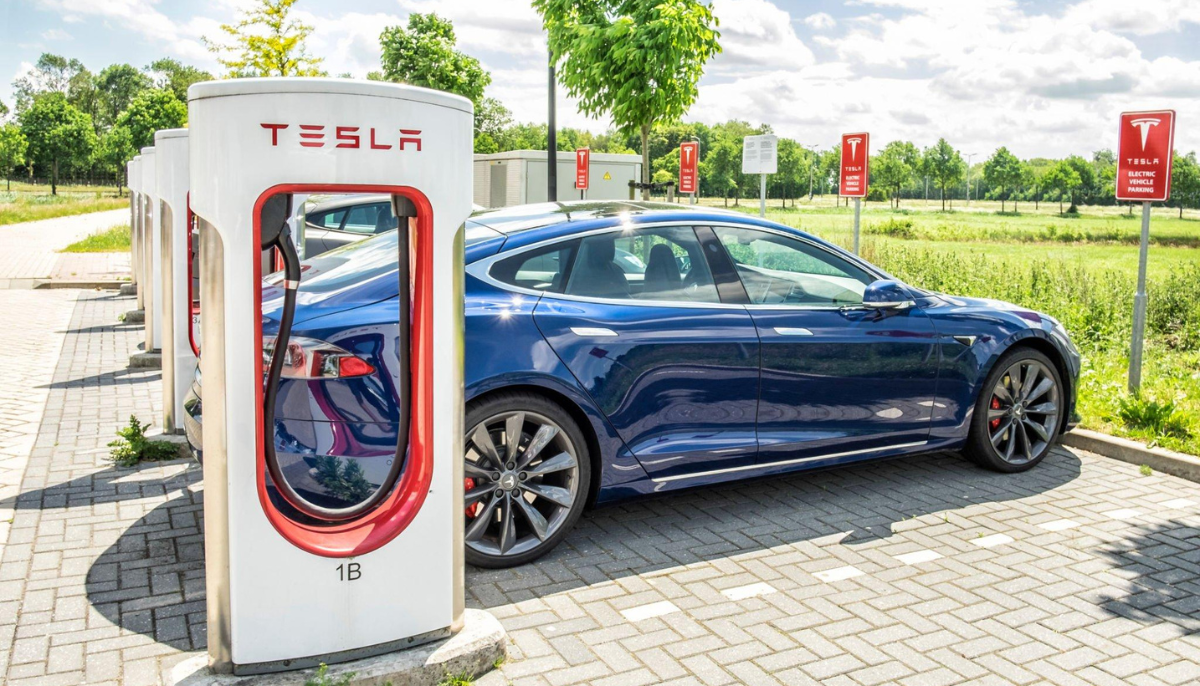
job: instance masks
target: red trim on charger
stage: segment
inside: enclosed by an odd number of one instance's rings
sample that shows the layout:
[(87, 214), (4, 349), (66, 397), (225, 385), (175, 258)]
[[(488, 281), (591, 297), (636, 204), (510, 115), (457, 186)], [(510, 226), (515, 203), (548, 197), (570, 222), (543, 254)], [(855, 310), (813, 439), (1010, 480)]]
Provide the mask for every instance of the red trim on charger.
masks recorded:
[[(416, 257), (412, 277), (412, 319), (410, 349), (411, 415), (407, 464), (392, 493), (370, 513), (356, 520), (326, 527), (318, 527), (295, 522), (274, 508), (267, 493), (262, 414), (263, 392), (262, 383), (255, 384), (257, 487), (262, 507), (269, 521), (284, 538), (304, 551), (327, 557), (346, 557), (364, 554), (379, 548), (399, 535), (418, 514), (429, 491), (433, 473), (433, 315), (432, 300), (433, 278), (433, 210), (428, 198), (417, 189), (405, 186), (314, 184), (281, 184), (265, 190), (255, 203), (253, 211), (253, 238), (259, 245), (261, 233), (261, 209), (267, 199), (275, 194), (300, 192), (383, 193), (402, 196), (413, 202), (417, 209), (416, 234), (413, 241)], [(262, 360), (261, 289), (255, 289), (252, 354), (256, 360)], [(258, 251), (252, 251), (255, 284), (262, 283), (262, 260)]]

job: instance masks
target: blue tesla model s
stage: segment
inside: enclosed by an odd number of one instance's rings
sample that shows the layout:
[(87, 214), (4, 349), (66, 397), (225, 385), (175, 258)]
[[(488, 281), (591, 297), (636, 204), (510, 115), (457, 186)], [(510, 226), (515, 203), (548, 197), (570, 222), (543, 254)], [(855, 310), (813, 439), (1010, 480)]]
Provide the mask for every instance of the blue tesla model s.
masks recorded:
[[(1052, 317), (1002, 302), (937, 294), (906, 285), (852, 254), (798, 230), (736, 213), (652, 203), (580, 202), (523, 206), (477, 213), (467, 223), (465, 257), (465, 532), (467, 561), (485, 567), (515, 566), (543, 555), (563, 539), (586, 506), (638, 495), (936, 450), (958, 450), (988, 469), (1018, 473), (1041, 462), (1060, 433), (1072, 426), (1080, 359), (1066, 332)], [(393, 231), (306, 260), (289, 350), (276, 405), (275, 446), (290, 483), (313, 503), (342, 508), (371, 497), (389, 471), (396, 443), (397, 232)], [(264, 337), (274, 335), (281, 299), (278, 287), (264, 290)], [(189, 437), (198, 452), (201, 409), (199, 377), (187, 404)]]

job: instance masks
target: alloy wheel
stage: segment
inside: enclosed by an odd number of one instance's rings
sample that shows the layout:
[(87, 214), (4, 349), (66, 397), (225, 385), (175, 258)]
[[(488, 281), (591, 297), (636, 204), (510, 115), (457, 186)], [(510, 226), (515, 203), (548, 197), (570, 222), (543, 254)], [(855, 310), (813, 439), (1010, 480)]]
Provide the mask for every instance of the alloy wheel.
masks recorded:
[(988, 429), (991, 445), (1002, 460), (1013, 465), (1024, 464), (1036, 459), (1047, 449), (1057, 430), (1060, 404), (1058, 384), (1049, 369), (1037, 360), (1024, 358), (1007, 369), (994, 386), (988, 408)]
[(565, 523), (579, 494), (579, 473), (578, 454), (566, 432), (552, 420), (535, 412), (513, 411), (496, 414), (468, 429), (465, 444), (465, 542), (473, 550), (491, 556), (519, 555), (533, 549), (554, 535)]

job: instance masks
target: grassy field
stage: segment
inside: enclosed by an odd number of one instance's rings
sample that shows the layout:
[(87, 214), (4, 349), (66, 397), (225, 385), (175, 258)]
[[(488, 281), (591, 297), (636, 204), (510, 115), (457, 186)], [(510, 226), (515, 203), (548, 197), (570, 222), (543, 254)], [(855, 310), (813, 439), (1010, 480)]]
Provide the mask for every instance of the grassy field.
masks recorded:
[[(1134, 399), (1125, 391), (1140, 228), (1140, 207), (1130, 219), (1125, 208), (1082, 208), (1078, 217), (1059, 217), (1057, 204), (1044, 204), (1035, 212), (1032, 205), (1021, 204), (1021, 214), (1001, 213), (999, 203), (973, 203), (969, 210), (959, 205), (953, 212), (940, 212), (940, 203), (915, 201), (895, 212), (884, 203), (869, 203), (862, 213), (863, 256), (907, 282), (939, 292), (997, 298), (1046, 312), (1063, 322), (1084, 354), (1084, 367), (1080, 388), (1080, 408), (1084, 426), (1200, 455), (1200, 214), (1193, 211), (1180, 220), (1177, 209), (1155, 209), (1152, 219), (1148, 275), (1149, 312), (1142, 395)], [(799, 228), (846, 247), (852, 243), (852, 209), (836, 207), (830, 198), (792, 208), (768, 207), (768, 218)], [(738, 209), (757, 214), (757, 202)], [(705, 200), (704, 205), (723, 205), (720, 201)]]
[(50, 195), (50, 187), (13, 182), (11, 192), (0, 190), (0, 225), (5, 225), (128, 207), (129, 203), (128, 196), (118, 197), (114, 187), (60, 186), (58, 196)]
[(92, 234), (62, 249), (60, 252), (75, 253), (128, 252), (131, 248), (131, 230), (128, 224), (114, 226)]

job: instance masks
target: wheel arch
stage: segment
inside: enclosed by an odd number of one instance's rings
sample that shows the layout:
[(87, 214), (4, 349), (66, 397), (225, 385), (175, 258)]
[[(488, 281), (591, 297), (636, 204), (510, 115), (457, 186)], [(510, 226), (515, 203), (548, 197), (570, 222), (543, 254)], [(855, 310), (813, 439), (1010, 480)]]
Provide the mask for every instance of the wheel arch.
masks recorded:
[(1002, 357), (1012, 351), (1024, 348), (1035, 350), (1049, 357), (1058, 372), (1063, 385), (1064, 397), (1072, 399), (1070, 405), (1064, 407), (1059, 420), (1059, 433), (1065, 432), (1070, 420), (1075, 394), (1074, 381), (1065, 356), (1051, 340), (1048, 335), (1044, 336), (1033, 330), (1026, 330), (1023, 335), (1019, 334), (1011, 338), (1003, 345), (999, 346), (980, 373), (979, 389), (976, 396), (976, 401), (988, 390), (984, 382)]
[(587, 446), (592, 477), (585, 506), (591, 507), (596, 501), (603, 473), (602, 451), (598, 435), (592, 419), (587, 412), (572, 398), (567, 394), (551, 387), (528, 382), (522, 382), (509, 385), (491, 387), (480, 391), (473, 395), (468, 394), (467, 403), (484, 402), (495, 396), (508, 393), (521, 393), (538, 396), (561, 407), (576, 422), (584, 436)]

